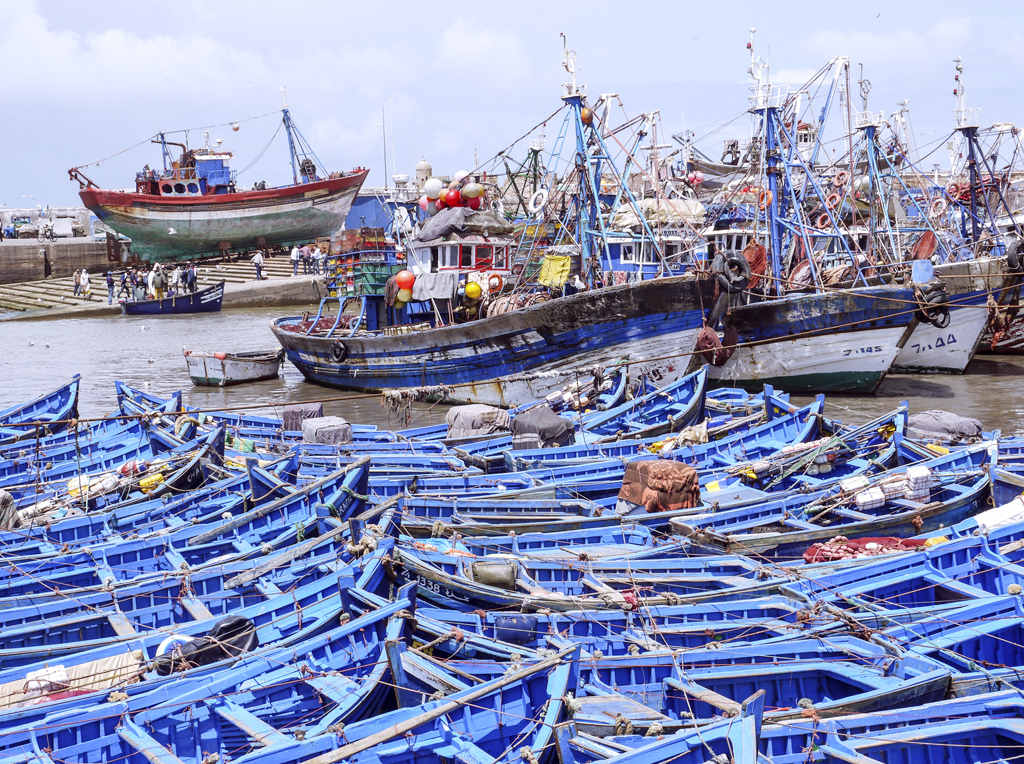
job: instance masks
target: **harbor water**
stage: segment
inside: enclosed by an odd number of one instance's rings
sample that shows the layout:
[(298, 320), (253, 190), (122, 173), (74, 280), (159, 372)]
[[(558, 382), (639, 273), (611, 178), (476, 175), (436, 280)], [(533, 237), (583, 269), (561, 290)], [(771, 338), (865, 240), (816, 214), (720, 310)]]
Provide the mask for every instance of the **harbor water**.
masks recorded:
[[(379, 395), (335, 390), (307, 383), (292, 365), (285, 363), (280, 379), (226, 388), (194, 387), (189, 380), (182, 349), (236, 352), (277, 347), (268, 324), (284, 312), (279, 308), (225, 310), (217, 314), (170, 317), (112, 317), (0, 323), (0, 345), (5, 350), (0, 366), (0, 409), (49, 391), (78, 372), (83, 376), (79, 414), (98, 417), (115, 409), (114, 379), (162, 397), (181, 389), (187, 405), (207, 409), (249, 406), (265, 407), (257, 412), (279, 417), (286, 403), (323, 400), (325, 414), (341, 416), (352, 422), (374, 424), (384, 428), (401, 428), (405, 423), (381, 406)], [(1005, 435), (1024, 434), (1024, 399), (1018, 394), (1024, 375), (1024, 357), (980, 355), (973, 360), (964, 375), (889, 375), (874, 396), (828, 395), (825, 405), (829, 416), (853, 423), (862, 422), (893, 409), (902, 399), (910, 402), (912, 412), (938, 408), (979, 419), (986, 429), (1001, 429)], [(444, 422), (445, 405), (417, 404), (413, 410), (413, 427)]]

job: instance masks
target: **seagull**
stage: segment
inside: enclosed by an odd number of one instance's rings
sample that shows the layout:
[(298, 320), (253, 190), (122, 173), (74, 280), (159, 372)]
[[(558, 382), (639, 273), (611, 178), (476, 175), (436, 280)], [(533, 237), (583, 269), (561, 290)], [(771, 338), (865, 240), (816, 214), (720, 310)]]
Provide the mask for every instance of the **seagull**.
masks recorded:
[(171, 235), (175, 235), (177, 232), (175, 228), (171, 227), (168, 228), (168, 233)]
[(50, 346), (51, 345), (47, 342), (45, 345), (46, 348), (49, 348)]
[(34, 346), (34, 342), (32, 341), (30, 341), (29, 345), (32, 346)]
[(152, 364), (156, 362), (152, 358), (148, 360), (148, 363)]
[(145, 331), (147, 327), (143, 326), (141, 327), (141, 331)]

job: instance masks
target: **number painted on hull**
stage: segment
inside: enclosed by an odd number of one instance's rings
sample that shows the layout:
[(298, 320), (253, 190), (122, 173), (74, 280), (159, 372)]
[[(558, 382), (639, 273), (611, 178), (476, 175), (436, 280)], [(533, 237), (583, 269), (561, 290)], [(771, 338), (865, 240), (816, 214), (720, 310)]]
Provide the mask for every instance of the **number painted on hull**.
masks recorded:
[(929, 351), (934, 349), (938, 349), (958, 343), (954, 334), (950, 334), (946, 339), (940, 337), (932, 344), (923, 345), (921, 344), (912, 344), (911, 346), (916, 354)]
[(883, 352), (883, 346), (870, 346), (868, 347), (853, 349), (847, 349), (843, 351), (843, 356), (846, 357), (851, 355), (870, 354)]

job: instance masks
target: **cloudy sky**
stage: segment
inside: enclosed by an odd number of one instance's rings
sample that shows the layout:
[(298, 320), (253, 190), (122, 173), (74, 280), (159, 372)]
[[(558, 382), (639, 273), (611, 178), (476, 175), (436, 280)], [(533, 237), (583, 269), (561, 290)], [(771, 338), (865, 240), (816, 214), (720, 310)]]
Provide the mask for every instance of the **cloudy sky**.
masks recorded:
[[(240, 131), (215, 126), (210, 133), (236, 154), (235, 168), (241, 170), (268, 144), (279, 123), (277, 116), (241, 121), (279, 109), (283, 85), (295, 120), (329, 170), (370, 166), (370, 184), (383, 182), (382, 106), (388, 118), (388, 172), (411, 172), (424, 154), (438, 171), (450, 173), (496, 153), (560, 107), (562, 31), (578, 56), (578, 80), (588, 85), (590, 95), (618, 93), (629, 116), (658, 109), (667, 134), (688, 128), (705, 137), (730, 118), (741, 117), (703, 142), (708, 154), (719, 156), (723, 136), (743, 137), (749, 129), (746, 111), (749, 27), (755, 27), (758, 52), (770, 59), (774, 81), (799, 83), (835, 55), (847, 55), (872, 83), (869, 108), (889, 112), (908, 98), (919, 147), (943, 146), (952, 126), (953, 57), (963, 56), (971, 105), (982, 107), (981, 123), (1024, 122), (1024, 2), (928, 2), (788, 3), (795, 15), (779, 13), (780, 3), (588, 2), (356, 2), (316, 0), (166, 3), (64, 0), (0, 0), (0, 59), (5, 117), (0, 123), (0, 203), (8, 207), (77, 204), (77, 185), (67, 179), (67, 170), (117, 153), (161, 131), (193, 128), (187, 136), (192, 146), (202, 143), (202, 127), (240, 121)], [(160, 163), (158, 148), (145, 144), (84, 171), (102, 187), (132, 186), (135, 169)], [(288, 182), (292, 172), (280, 133), (261, 160), (241, 177), (241, 184)]]

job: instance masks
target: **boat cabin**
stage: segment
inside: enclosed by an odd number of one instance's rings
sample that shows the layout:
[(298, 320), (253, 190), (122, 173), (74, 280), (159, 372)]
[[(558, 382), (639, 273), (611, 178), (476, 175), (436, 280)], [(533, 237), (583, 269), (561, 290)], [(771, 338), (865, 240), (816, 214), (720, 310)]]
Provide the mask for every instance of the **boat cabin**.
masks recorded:
[(415, 274), (451, 271), (461, 272), (484, 271), (508, 272), (511, 268), (512, 253), (516, 243), (514, 239), (476, 235), (461, 237), (453, 236), (426, 242), (414, 242), (409, 249), (408, 267)]
[[(741, 255), (755, 237), (755, 232), (751, 229), (730, 228), (714, 232), (708, 236), (709, 243), (714, 243), (716, 253), (720, 253), (726, 257), (733, 255)], [(768, 230), (762, 226), (757, 232), (756, 241), (767, 248), (768, 244)]]
[(173, 162), (170, 170), (160, 171), (146, 168), (136, 176), (136, 193), (169, 197), (186, 197), (233, 193), (235, 189), (236, 173), (229, 168), (233, 153), (206, 146), (202, 148), (185, 150), (178, 161)]

